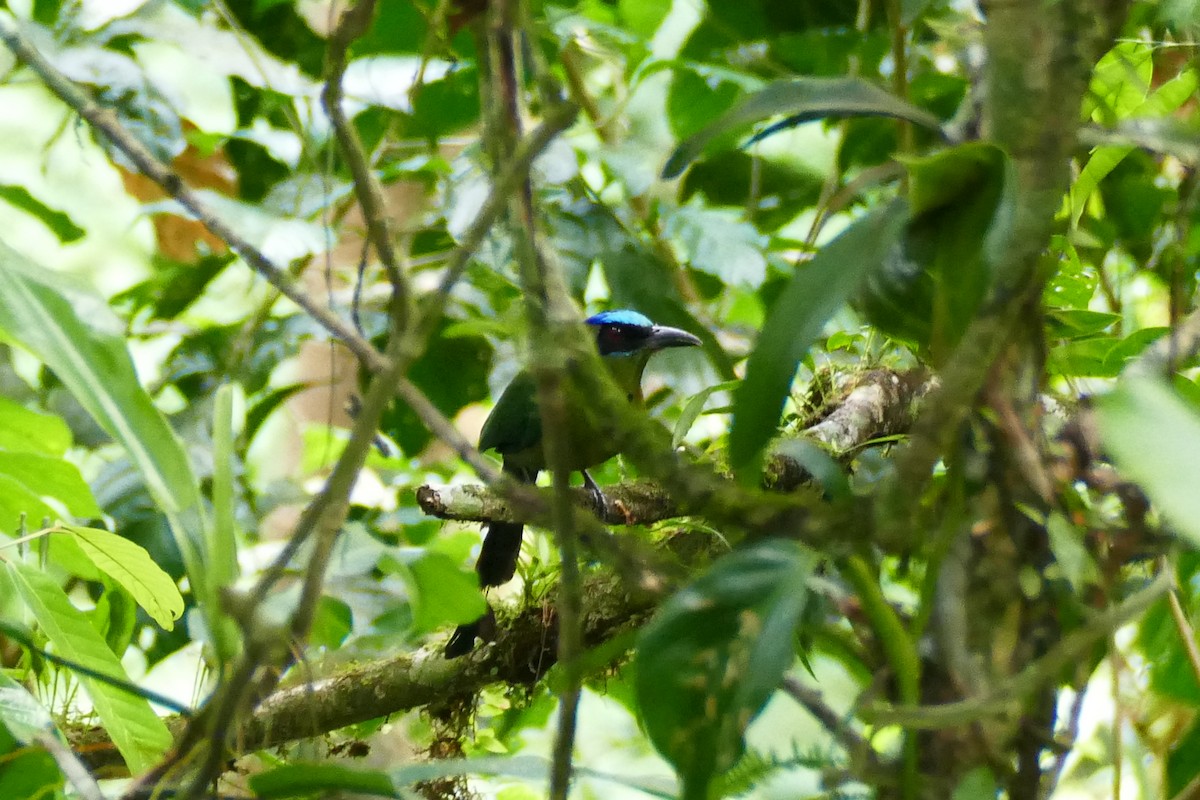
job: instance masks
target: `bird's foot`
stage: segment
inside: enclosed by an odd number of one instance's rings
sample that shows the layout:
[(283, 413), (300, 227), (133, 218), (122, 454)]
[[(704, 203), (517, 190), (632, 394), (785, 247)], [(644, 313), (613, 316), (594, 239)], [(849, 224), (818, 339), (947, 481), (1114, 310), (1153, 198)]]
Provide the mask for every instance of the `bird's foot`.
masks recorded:
[(584, 482), (584, 487), (590, 496), (594, 512), (603, 520), (608, 518), (613, 507), (609, 500), (587, 471), (583, 469), (582, 474)]

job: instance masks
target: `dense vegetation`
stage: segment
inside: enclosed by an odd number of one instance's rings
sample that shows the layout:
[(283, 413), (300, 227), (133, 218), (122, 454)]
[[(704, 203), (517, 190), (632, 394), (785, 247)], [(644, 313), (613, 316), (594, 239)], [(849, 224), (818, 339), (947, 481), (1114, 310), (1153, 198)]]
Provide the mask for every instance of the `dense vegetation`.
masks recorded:
[[(1195, 3), (1112, 0), (832, 3), (761, 0), (160, 0), (148, 4), (25, 0), (0, 11), (4, 45), (0, 169), (0, 620), (0, 798), (413, 796), (558, 797), (1191, 797), (1200, 783), (1200, 652), (1194, 631), (1200, 539), (1197, 271), (1200, 261)], [(588, 422), (624, 453), (593, 472), (608, 500), (600, 505), (560, 468), (535, 488), (511, 481), (474, 442), (501, 389), (524, 367), (533, 375), (550, 466), (565, 465), (566, 410), (586, 399)], [(581, 320), (620, 307), (699, 336), (704, 345), (654, 356), (642, 410), (613, 385)], [(482, 595), (473, 567), (482, 521), (530, 522), (516, 580)], [(496, 609), (495, 638), (460, 659), (441, 655), (450, 630), (485, 611)]]

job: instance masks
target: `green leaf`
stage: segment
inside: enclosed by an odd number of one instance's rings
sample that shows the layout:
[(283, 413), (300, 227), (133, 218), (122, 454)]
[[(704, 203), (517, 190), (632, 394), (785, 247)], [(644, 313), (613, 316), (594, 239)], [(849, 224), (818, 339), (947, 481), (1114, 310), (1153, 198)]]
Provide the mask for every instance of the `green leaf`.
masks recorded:
[[(119, 660), (86, 616), (73, 606), (63, 591), (53, 579), (41, 571), (17, 562), (6, 562), (6, 573), (51, 643), (62, 657), (123, 681), (129, 680)], [(172, 744), (170, 732), (145, 699), (88, 676), (78, 675), (79, 679), (87, 691), (104, 727), (134, 774), (144, 771), (163, 757)]]
[(38, 529), (44, 522), (52, 523), (56, 515), (53, 509), (23, 483), (10, 475), (0, 473), (0, 532), (15, 533), (23, 522), (26, 533), (31, 528)]
[[(1069, 191), (1071, 227), (1077, 226), (1089, 199), (1105, 176), (1109, 175), (1134, 149), (1134, 145), (1112, 145), (1096, 147)], [(1132, 116), (1149, 118), (1155, 121), (1169, 115), (1195, 96), (1197, 89), (1197, 73), (1190, 68), (1162, 85), (1132, 111)]]
[(723, 75), (719, 72), (681, 66), (673, 71), (673, 77), (667, 97), (667, 114), (673, 133), (680, 138), (695, 134), (711, 121), (727, 111), (737, 98), (741, 90), (737, 82), (722, 79)]
[(1150, 88), (1153, 74), (1153, 46), (1145, 41), (1125, 40), (1117, 44), (1098, 61), (1093, 73), (1088, 92), (1084, 97), (1082, 111), (1084, 119), (1093, 118), (1101, 122), (1113, 122), (1124, 118), (1145, 99)]
[(0, 185), (0, 198), (11, 205), (24, 211), (37, 218), (65, 245), (83, 238), (86, 231), (75, 224), (67, 214), (49, 207), (31, 195), (25, 187), (14, 185)]
[(0, 473), (17, 481), (38, 497), (49, 497), (59, 501), (69, 513), (77, 517), (98, 517), (102, 514), (88, 486), (74, 465), (58, 458), (27, 452), (0, 452)]
[(4, 673), (0, 671), (0, 720), (16, 740), (23, 744), (29, 744), (42, 735), (49, 734), (65, 743), (65, 739), (60, 732), (48, 710), (23, 686)]
[[(0, 242), (0, 333), (28, 350), (50, 367), (90, 415), (127, 450), (153, 497), (170, 519), (172, 533), (184, 558), (190, 582), (199, 597), (209, 600), (204, 564), (203, 511), (198, 483), (181, 443), (140, 384), (123, 339), (115, 332), (100, 329), (85, 321), (64, 294), (65, 281), (50, 271), (35, 264)], [(90, 305), (89, 313), (104, 307), (101, 299), (73, 291), (74, 302)]]
[(901, 247), (890, 253), (883, 269), (873, 272), (857, 302), (870, 322), (892, 337), (917, 344), (927, 350), (932, 360), (938, 364), (955, 346), (978, 309), (992, 280), (987, 248), (989, 232), (1001, 214), (1008, 163), (1000, 149), (984, 143), (972, 143), (909, 162), (911, 217)]
[[(0, 797), (17, 799), (34, 798), (38, 800), (62, 797), (63, 777), (53, 758), (45, 749), (32, 747), (8, 730), (10, 720), (8, 708), (0, 709), (5, 725), (0, 727)], [(27, 712), (23, 702), (19, 701), (20, 706), (12, 709), (13, 719)], [(5, 695), (0, 702), (7, 706), (13, 701), (10, 692), (5, 688), (0, 690)], [(12, 680), (3, 675), (3, 683), (6, 688)], [(16, 726), (20, 727), (19, 719), (14, 719)]]
[(459, 624), (475, 620), (486, 611), (486, 603), (479, 591), (478, 580), (474, 573), (463, 570), (459, 564), (444, 554), (432, 552), (428, 552), (404, 566), (412, 593), (412, 603), (414, 611), (414, 629), (419, 632), (431, 631), (447, 623)]
[(1090, 336), (1102, 333), (1120, 320), (1122, 315), (1106, 312), (1092, 311), (1085, 308), (1051, 308), (1046, 311), (1048, 335), (1055, 338), (1073, 338)]
[(690, 430), (703, 411), (705, 404), (714, 393), (731, 390), (739, 385), (740, 381), (726, 381), (705, 388), (691, 397), (684, 406), (674, 427), (672, 438), (672, 447), (679, 447)]
[(1100, 578), (1099, 568), (1085, 546), (1081, 532), (1060, 512), (1056, 511), (1050, 514), (1046, 525), (1050, 546), (1056, 561), (1070, 584), (1077, 592), (1082, 592), (1088, 585), (1098, 583)]
[(950, 800), (994, 800), (998, 792), (998, 788), (995, 778), (990, 769), (986, 767), (978, 767), (965, 774), (955, 788)]
[(771, 541), (738, 551), (716, 562), (711, 569), (668, 600), (640, 636), (636, 657), (636, 689), (643, 725), (656, 748), (673, 764), (683, 784), (685, 800), (704, 800), (710, 780), (733, 765), (744, 751), (744, 733), (750, 722), (765, 704), (794, 660), (794, 632), (807, 598), (806, 581), (813, 567), (813, 558), (792, 541)]
[(936, 117), (859, 78), (800, 78), (771, 84), (759, 91), (749, 95), (715, 122), (682, 142), (672, 154), (663, 170), (664, 179), (676, 178), (715, 139), (754, 123), (776, 116), (787, 115), (790, 125), (831, 116), (884, 116), (902, 119), (940, 131), (940, 122)]
[(334, 764), (292, 763), (253, 775), (249, 780), (250, 786), (259, 800), (268, 800), (299, 797), (308, 797), (319, 792), (342, 792), (363, 795), (387, 797), (399, 797), (391, 778), (384, 772), (344, 767)]
[(763, 252), (767, 240), (744, 217), (742, 211), (708, 207), (697, 194), (687, 204), (666, 215), (664, 230), (666, 235), (676, 242), (682, 251), (683, 259), (689, 266), (720, 278), (722, 283), (728, 286), (759, 287), (765, 278), (767, 265)]
[(1200, 547), (1200, 496), (1195, 487), (1195, 456), (1200, 450), (1200, 416), (1164, 381), (1146, 377), (1136, 377), (1121, 381), (1113, 391), (1096, 399), (1100, 433), (1103, 444), (1124, 476), (1138, 484), (1168, 519), (1175, 530), (1196, 547)]
[(314, 646), (335, 650), (353, 630), (353, 611), (347, 603), (336, 598), (324, 596), (318, 602), (309, 637), (310, 643)]
[(763, 448), (774, 434), (798, 364), (827, 321), (857, 289), (864, 276), (880, 265), (897, 239), (908, 216), (907, 206), (901, 201), (895, 202), (859, 220), (826, 246), (808, 263), (800, 266), (769, 313), (746, 368), (746, 378), (735, 393), (733, 423), (729, 438), (729, 456), (732, 469), (744, 480), (756, 480)]
[(100, 529), (68, 525), (63, 526), (71, 535), (98, 568), (123, 587), (146, 612), (165, 630), (172, 630), (176, 619), (180, 618), (184, 609), (184, 600), (171, 577), (156, 564), (142, 547), (116, 534)]
[(32, 411), (6, 398), (0, 397), (0, 449), (18, 452), (38, 453), (50, 456), (61, 457), (71, 445), (72, 437), (67, 423), (58, 416)]

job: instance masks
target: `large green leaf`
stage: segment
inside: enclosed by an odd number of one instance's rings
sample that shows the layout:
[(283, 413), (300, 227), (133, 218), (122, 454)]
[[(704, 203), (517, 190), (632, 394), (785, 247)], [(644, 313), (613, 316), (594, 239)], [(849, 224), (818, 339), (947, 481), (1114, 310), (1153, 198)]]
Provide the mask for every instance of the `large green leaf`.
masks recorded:
[(416, 632), (425, 633), (446, 624), (459, 624), (474, 620), (486, 611), (486, 604), (479, 590), (479, 582), (474, 573), (464, 570), (457, 561), (442, 553), (415, 548), (405, 548), (399, 552), (399, 558), (386, 558), (379, 564), (382, 568), (395, 571), (404, 579), (410, 595), (413, 612), (413, 626)]
[(95, 565), (127, 591), (142, 608), (165, 630), (171, 630), (184, 610), (184, 601), (171, 577), (156, 564), (142, 547), (116, 534), (100, 529), (69, 525), (63, 525), (63, 529), (70, 534)]
[(19, 482), (33, 493), (41, 497), (49, 497), (59, 501), (68, 512), (77, 517), (99, 517), (101, 512), (88, 486), (75, 466), (59, 458), (30, 453), (0, 451), (0, 473)]
[(1155, 378), (1139, 376), (1124, 380), (1112, 392), (1096, 399), (1102, 443), (1123, 474), (1142, 488), (1152, 501), (1165, 515), (1174, 529), (1196, 547), (1200, 547), (1200, 494), (1196, 490), (1195, 471), (1196, 455), (1200, 450), (1200, 415), (1165, 382)]
[[(6, 562), (6, 573), (58, 654), (64, 658), (128, 683), (129, 679), (120, 661), (87, 617), (73, 606), (57, 582), (41, 571), (18, 562)], [(87, 675), (78, 675), (102, 723), (133, 773), (145, 770), (161, 759), (173, 742), (164, 722), (154, 712), (146, 699)]]
[(168, 516), (195, 593), (207, 599), (203, 543), (203, 513), (198, 481), (193, 473), (182, 445), (140, 384), (123, 340), (118, 334), (88, 323), (76, 306), (86, 307), (90, 319), (102, 318), (103, 301), (68, 286), (63, 278), (35, 264), (0, 242), (0, 334), (23, 347), (50, 367), (92, 417), (127, 450), (156, 502)]
[(902, 246), (889, 253), (885, 267), (871, 274), (857, 303), (871, 322), (890, 336), (919, 345), (936, 362), (940, 362), (958, 341), (978, 309), (992, 280), (986, 242), (1004, 195), (1008, 161), (999, 148), (983, 143), (972, 143), (908, 162), (912, 219), (905, 230)]
[(787, 116), (789, 125), (832, 116), (884, 116), (902, 119), (936, 130), (940, 129), (940, 121), (931, 114), (904, 101), (871, 83), (859, 78), (799, 78), (774, 83), (748, 96), (713, 123), (688, 138), (678, 146), (663, 169), (663, 178), (670, 179), (676, 177), (716, 139), (754, 123), (776, 116)]
[(0, 397), (0, 449), (18, 452), (26, 452), (61, 457), (71, 445), (71, 432), (66, 422), (59, 417), (30, 410), (6, 398)]
[(683, 784), (685, 800), (705, 800), (709, 781), (735, 763), (744, 751), (744, 731), (775, 690), (784, 673), (794, 660), (794, 632), (807, 598), (806, 581), (814, 564), (811, 556), (792, 541), (768, 541), (727, 556), (669, 600), (640, 635), (636, 657), (636, 689), (643, 725), (656, 748), (674, 765)]
[(763, 448), (774, 434), (799, 361), (832, 315), (851, 297), (867, 274), (880, 265), (898, 238), (908, 215), (907, 205), (901, 201), (895, 202), (857, 221), (807, 263), (799, 267), (770, 312), (747, 365), (745, 380), (735, 393), (733, 425), (729, 437), (730, 467), (745, 480), (756, 480)]

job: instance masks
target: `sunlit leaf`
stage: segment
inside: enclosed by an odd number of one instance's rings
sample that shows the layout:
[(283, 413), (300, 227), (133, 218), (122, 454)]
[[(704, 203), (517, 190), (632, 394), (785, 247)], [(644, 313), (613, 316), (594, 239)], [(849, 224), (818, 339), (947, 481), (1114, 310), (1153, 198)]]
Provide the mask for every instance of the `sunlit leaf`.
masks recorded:
[[(44, 572), (10, 560), (6, 565), (6, 573), (20, 596), (32, 612), (39, 626), (62, 657), (123, 681), (130, 682), (121, 663), (86, 616), (76, 609), (56, 582)], [(87, 675), (79, 675), (105, 728), (133, 773), (145, 770), (161, 759), (173, 742), (171, 734), (146, 699)]]
[(150, 557), (142, 547), (116, 534), (100, 529), (69, 525), (63, 525), (64, 529), (72, 536), (97, 567), (124, 588), (160, 627), (170, 631), (184, 610), (184, 602), (173, 580)]
[(1168, 519), (1174, 529), (1194, 546), (1200, 547), (1200, 494), (1196, 491), (1195, 476), (1196, 453), (1200, 452), (1200, 415), (1176, 394), (1169, 384), (1152, 378), (1137, 377), (1124, 380), (1111, 392), (1096, 399), (1102, 442), (1123, 474), (1138, 484)]
[(24, 211), (40, 220), (64, 244), (76, 241), (84, 236), (86, 231), (74, 223), (70, 216), (60, 211), (51, 208), (30, 194), (25, 187), (14, 185), (0, 185), (0, 198), (11, 205)]

